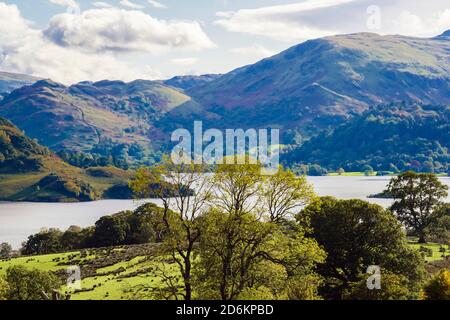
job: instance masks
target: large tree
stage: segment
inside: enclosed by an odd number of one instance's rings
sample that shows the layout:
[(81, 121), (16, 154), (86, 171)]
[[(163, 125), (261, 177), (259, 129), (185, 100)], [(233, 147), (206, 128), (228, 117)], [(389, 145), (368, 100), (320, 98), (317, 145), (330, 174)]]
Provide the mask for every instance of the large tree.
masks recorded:
[(159, 165), (152, 168), (142, 168), (138, 170), (134, 179), (129, 183), (137, 198), (142, 199), (155, 194), (161, 201), (163, 205), (163, 214), (162, 218), (168, 235), (164, 240), (163, 247), (177, 265), (182, 276), (184, 291), (182, 295), (185, 300), (191, 300), (193, 292), (192, 283), (192, 270), (194, 247), (200, 236), (199, 218), (211, 194), (212, 185), (209, 177), (203, 173), (207, 170), (203, 165), (189, 164), (176, 164), (166, 158)]
[[(301, 231), (284, 220), (287, 214), (296, 207), (296, 202), (305, 199), (303, 191), (307, 190), (307, 196), (312, 192), (303, 180), (295, 181), (293, 176), (285, 172), (270, 178), (261, 175), (261, 166), (257, 164), (242, 164), (240, 165), (219, 165), (213, 179), (214, 186), (211, 204), (214, 209), (202, 218), (203, 233), (200, 239), (199, 280), (202, 297), (228, 300), (254, 298), (261, 299), (286, 297), (297, 298), (313, 298), (317, 282), (305, 280), (305, 276), (314, 275), (312, 270), (316, 263), (323, 260), (325, 255), (314, 240), (305, 238)], [(299, 288), (301, 282), (309, 293), (302, 296), (294, 294), (295, 288)], [(290, 189), (297, 193), (291, 197), (287, 194)], [(281, 181), (283, 176), (287, 177), (286, 184)], [(287, 295), (289, 287), (291, 294)]]
[(306, 222), (311, 224), (310, 235), (317, 240), (327, 253), (326, 262), (318, 266), (318, 271), (325, 279), (325, 284), (321, 291), (324, 297), (331, 299), (342, 299), (346, 291), (351, 287), (352, 283), (359, 282), (369, 266), (375, 265), (392, 273), (405, 276), (408, 280), (408, 286), (412, 294), (416, 291), (423, 272), (423, 261), (418, 253), (408, 248), (405, 235), (400, 224), (392, 213), (379, 206), (360, 200), (340, 200), (330, 197), (325, 197), (309, 206), (298, 216), (298, 220), (302, 223)]
[(442, 201), (448, 194), (448, 187), (441, 182), (435, 174), (421, 173), (416, 173), (409, 171), (392, 178), (387, 188), (386, 193), (391, 195), (395, 200), (391, 208), (398, 218), (411, 232), (419, 237), (419, 243), (426, 243), (426, 228), (438, 218), (436, 215), (436, 209), (442, 205)]

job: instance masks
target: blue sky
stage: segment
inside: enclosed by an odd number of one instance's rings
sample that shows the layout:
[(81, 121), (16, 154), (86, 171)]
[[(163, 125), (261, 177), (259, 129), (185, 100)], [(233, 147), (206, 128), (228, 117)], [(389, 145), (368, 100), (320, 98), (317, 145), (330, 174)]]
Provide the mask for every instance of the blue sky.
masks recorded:
[(47, 77), (67, 84), (85, 80), (115, 79), (130, 80), (137, 78), (158, 79), (187, 74), (224, 73), (240, 66), (252, 63), (309, 39), (343, 33), (370, 32), (426, 37), (436, 35), (450, 28), (450, 6), (448, 0), (306, 0), (132, 0), (0, 0), (0, 70)]

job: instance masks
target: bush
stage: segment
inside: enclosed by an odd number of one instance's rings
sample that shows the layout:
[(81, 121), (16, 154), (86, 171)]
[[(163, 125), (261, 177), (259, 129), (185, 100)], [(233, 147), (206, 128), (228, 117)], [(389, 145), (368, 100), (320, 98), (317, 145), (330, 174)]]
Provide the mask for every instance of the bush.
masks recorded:
[(421, 246), (419, 249), (419, 253), (420, 252), (426, 257), (432, 257), (433, 255), (433, 251), (432, 249)]
[(42, 292), (49, 293), (61, 286), (60, 282), (56, 276), (49, 272), (46, 272), (35, 269), (29, 270), (22, 266), (14, 266), (7, 269), (5, 279), (7, 284), (6, 289), (6, 300), (43, 300)]
[(439, 272), (424, 286), (422, 294), (422, 298), (425, 300), (450, 300), (450, 271), (445, 269), (444, 269)]

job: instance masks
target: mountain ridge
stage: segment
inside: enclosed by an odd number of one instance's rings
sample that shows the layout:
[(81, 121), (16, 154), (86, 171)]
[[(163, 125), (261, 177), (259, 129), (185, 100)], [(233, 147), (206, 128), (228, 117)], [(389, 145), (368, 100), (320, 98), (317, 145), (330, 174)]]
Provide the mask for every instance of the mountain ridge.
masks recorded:
[(241, 67), (222, 75), (182, 76), (162, 81), (137, 80), (129, 82), (105, 80), (96, 82), (85, 81), (68, 87), (49, 80), (42, 80), (32, 85), (16, 89), (0, 101), (0, 115), (10, 119), (31, 137), (57, 152), (79, 152), (119, 158), (114, 163), (152, 164), (164, 152), (168, 152), (171, 131), (178, 128), (191, 129), (195, 120), (203, 120), (205, 128), (281, 128), (281, 143), (289, 145), (299, 144), (323, 132), (329, 132), (378, 105), (393, 103), (408, 102), (423, 104), (450, 105), (450, 43), (447, 32), (435, 38), (418, 38), (392, 35), (382, 36), (372, 33), (359, 33), (327, 37), (304, 42), (254, 64)]

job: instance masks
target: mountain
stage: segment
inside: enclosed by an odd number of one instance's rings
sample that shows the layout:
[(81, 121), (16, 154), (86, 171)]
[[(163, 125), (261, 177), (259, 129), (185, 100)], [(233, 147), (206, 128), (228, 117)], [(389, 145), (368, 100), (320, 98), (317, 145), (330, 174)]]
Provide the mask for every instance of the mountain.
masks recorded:
[(367, 111), (339, 127), (329, 134), (322, 134), (310, 140), (300, 147), (284, 155), (284, 161), (292, 165), (294, 163), (299, 164), (318, 165), (329, 170), (336, 171), (341, 168), (347, 171), (365, 171), (369, 166), (378, 171), (403, 171), (410, 170), (443, 173), (450, 173), (450, 106), (439, 106), (412, 104), (390, 104), (378, 106)]
[(434, 38), (417, 38), (401, 36), (382, 36), (370, 33), (349, 34), (310, 40), (249, 66), (245, 66), (223, 75), (185, 76), (163, 81), (138, 80), (128, 83), (117, 81), (84, 82), (67, 87), (49, 80), (42, 80), (11, 92), (0, 103), (0, 115), (12, 121), (30, 137), (59, 154), (64, 160), (81, 167), (109, 164), (125, 168), (129, 163), (136, 165), (151, 164), (171, 148), (168, 143), (173, 130), (179, 128), (191, 129), (195, 120), (202, 120), (205, 128), (281, 128), (281, 144), (298, 145), (322, 133), (327, 133), (378, 105), (405, 102), (423, 105), (450, 105), (450, 44), (448, 31)]
[(157, 82), (138, 80), (128, 83), (117, 81), (83, 82), (68, 87), (50, 80), (41, 80), (32, 85), (20, 88), (5, 97), (0, 103), (0, 115), (10, 120), (19, 126), (30, 137), (37, 140), (43, 145), (56, 152), (65, 151), (98, 154), (104, 156), (120, 157), (125, 161), (137, 161), (141, 163), (151, 162), (153, 154), (151, 146), (152, 140), (148, 132), (153, 122), (172, 109), (190, 100), (188, 96), (176, 89)]
[(401, 36), (382, 36), (370, 33), (361, 33), (328, 37), (304, 42), (272, 57), (263, 60), (255, 64), (240, 68), (202, 85), (185, 90), (198, 103), (179, 106), (165, 116), (176, 120), (169, 129), (182, 125), (186, 127), (194, 118), (209, 121), (208, 125), (221, 128), (250, 127), (255, 128), (271, 126), (281, 128), (285, 134), (290, 130), (297, 130), (305, 136), (311, 136), (333, 128), (373, 106), (392, 102), (409, 101), (427, 104), (450, 104), (450, 43), (447, 32), (441, 36), (433, 38), (417, 38)]
[(64, 162), (47, 148), (40, 145), (35, 141), (29, 138), (9, 121), (0, 117), (0, 200), (25, 201), (85, 201), (94, 200), (111, 196), (111, 190), (117, 189), (117, 187), (125, 184), (132, 174), (116, 168), (91, 168), (86, 170), (74, 167)]
[(0, 72), (0, 100), (6, 95), (12, 91), (26, 85), (29, 85), (39, 80), (39, 78), (31, 76), (20, 74), (16, 74), (4, 72)]
[(220, 77), (222, 75), (218, 74), (205, 74), (207, 75), (194, 76), (196, 75), (181, 76), (177, 76), (172, 78), (168, 80), (163, 81), (163, 83), (169, 86), (170, 86), (184, 90), (191, 89), (191, 88), (200, 86), (212, 81)]

